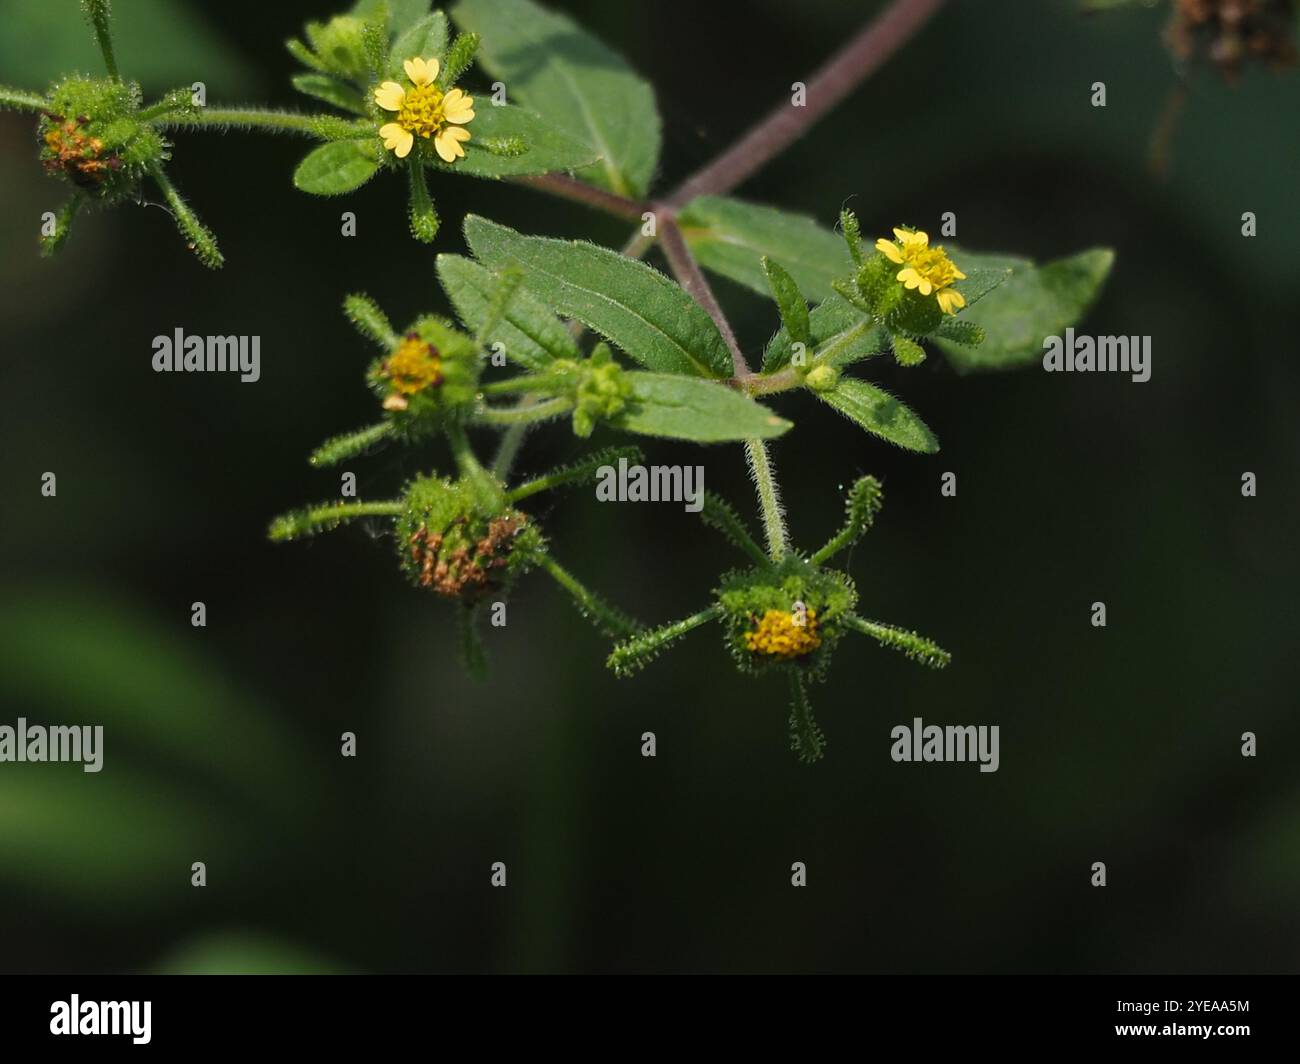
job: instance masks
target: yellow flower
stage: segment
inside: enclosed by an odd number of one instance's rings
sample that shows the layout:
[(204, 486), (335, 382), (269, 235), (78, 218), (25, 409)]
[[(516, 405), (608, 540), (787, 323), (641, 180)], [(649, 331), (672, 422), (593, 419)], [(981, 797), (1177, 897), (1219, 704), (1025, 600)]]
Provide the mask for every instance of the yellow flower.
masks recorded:
[(404, 397), (413, 395), (429, 387), (437, 387), (443, 380), (442, 365), (439, 351), (415, 333), (405, 336), (395, 351), (383, 364), (383, 374), (390, 380), (393, 391), (385, 402), (385, 409), (406, 409), (407, 403)]
[(807, 609), (804, 613), (803, 624), (796, 623), (794, 614), (769, 608), (758, 622), (755, 630), (743, 634), (746, 648), (753, 653), (788, 661), (806, 656), (821, 645), (822, 640), (818, 630), (816, 609)]
[(410, 83), (409, 89), (393, 81), (386, 81), (373, 91), (375, 102), (384, 110), (396, 112), (396, 120), (380, 126), (379, 133), (387, 149), (393, 151), (398, 158), (404, 158), (411, 152), (416, 136), (432, 140), (438, 156), (450, 164), (465, 154), (462, 144), (471, 138), (470, 132), (463, 127), (475, 117), (472, 98), (457, 87), (444, 92), (434, 84), (439, 70), (439, 60), (416, 57), (405, 61), (404, 68)]
[(894, 228), (895, 241), (882, 238), (877, 240), (875, 247), (892, 262), (903, 267), (895, 277), (909, 289), (919, 290), (922, 296), (929, 296), (933, 292), (942, 311), (951, 315), (967, 304), (962, 294), (951, 288), (952, 283), (966, 277), (948, 257), (942, 246), (929, 247), (926, 232)]

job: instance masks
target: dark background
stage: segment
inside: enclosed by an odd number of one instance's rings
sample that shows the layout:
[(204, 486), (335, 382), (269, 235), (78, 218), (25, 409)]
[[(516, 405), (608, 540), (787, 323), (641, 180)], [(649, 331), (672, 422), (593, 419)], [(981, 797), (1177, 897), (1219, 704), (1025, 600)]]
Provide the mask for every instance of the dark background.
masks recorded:
[[(1166, 6), (1086, 17), (1065, 0), (957, 0), (842, 107), (738, 193), (832, 221), (847, 201), (873, 234), (904, 221), (932, 229), (953, 209), (963, 246), (1051, 258), (1098, 244), (1116, 248), (1117, 265), (1086, 331), (1152, 336), (1153, 377), (954, 373), (938, 355), (911, 372), (873, 361), (866, 372), (919, 410), (944, 443), (930, 458), (894, 451), (799, 396), (775, 400), (798, 425), (774, 450), (796, 541), (814, 547), (839, 520), (842, 486), (865, 471), (884, 478), (888, 504), (850, 561), (866, 614), (927, 632), (955, 654), (952, 667), (934, 675), (864, 640), (846, 643), (828, 684), (812, 693), (830, 744), (824, 763), (806, 768), (787, 749), (785, 687), (736, 675), (713, 628), (698, 632), (634, 681), (617, 681), (601, 666), (607, 647), (540, 574), (518, 588), (505, 630), (488, 630), (493, 678), (479, 686), (461, 676), (449, 608), (403, 584), (389, 540), (355, 527), (300, 546), (265, 542), (271, 515), (338, 492), (338, 471), (311, 471), (304, 458), (325, 437), (374, 419), (360, 373), (371, 353), (338, 312), (346, 291), (368, 290), (398, 322), (445, 305), (434, 279), (435, 250), (459, 250), (458, 218), (472, 210), (529, 232), (623, 242), (627, 226), (524, 189), (444, 176), (433, 183), (445, 227), (432, 251), (406, 237), (404, 188), (385, 176), (343, 200), (310, 199), (289, 184), (306, 142), (257, 134), (179, 134), (170, 173), (221, 239), (228, 266), (213, 275), (188, 256), (164, 210), (129, 206), (83, 218), (58, 261), (36, 257), (38, 218), (67, 194), (37, 166), (30, 116), (0, 114), (3, 584), (0, 612), (0, 718), (105, 725), (105, 771), (89, 776), (73, 765), (0, 765), (0, 967), (8, 971), (480, 970), (1295, 971), (1300, 870), (1296, 624), (1296, 183), (1297, 75), (1255, 72), (1231, 89), (1210, 69), (1193, 72), (1166, 180), (1151, 176), (1148, 145), (1178, 74), (1159, 38)], [(661, 191), (706, 161), (780, 99), (878, 4), (596, 3), (562, 3), (655, 83), (665, 122)], [(118, 61), (151, 91), (204, 79), (211, 101), (297, 106), (281, 41), (330, 4), (118, 2)], [(539, 506), (560, 559), (621, 605), (656, 623), (694, 611), (737, 555), (678, 506), (603, 506), (582, 491)], [(71, 2), (1, 2), (0, 81), (32, 88), (97, 59)], [(152, 336), (184, 330), (262, 335), (262, 381), (152, 373)], [(1001, 726), (1001, 768), (891, 762), (889, 730), (918, 715), (928, 722)], [(754, 514), (740, 447), (650, 446), (653, 462), (704, 462), (708, 484)], [(385, 453), (348, 463), (367, 498), (390, 495), (409, 473), (448, 461), (439, 451)], [(717, 281), (743, 345), (756, 353), (777, 322), (771, 304)], [(531, 436), (518, 469), (537, 472), (581, 449), (554, 426)], [(341, 731), (358, 733), (360, 757), (339, 758)], [(359, 236), (339, 236), (342, 209), (358, 212)], [(789, 886), (793, 860), (808, 863), (808, 889)], [(495, 860), (509, 865), (508, 889), (488, 887)], [(1091, 862), (1107, 862), (1109, 886), (1090, 887)], [(1092, 601), (1107, 602), (1108, 628), (1089, 625)], [(190, 627), (192, 601), (207, 603), (208, 628)], [(658, 758), (639, 756), (643, 731), (658, 734)], [(1239, 756), (1244, 730), (1258, 734), (1259, 757)], [(1242, 211), (1258, 213), (1259, 236), (1240, 236)], [(194, 860), (208, 864), (207, 889), (189, 886)], [(939, 478), (957, 472), (958, 498), (940, 498)], [(1240, 496), (1242, 472), (1258, 474), (1258, 498)], [(58, 473), (58, 498), (39, 495), (45, 470)], [(1108, 107), (1088, 103), (1096, 80), (1107, 82)]]

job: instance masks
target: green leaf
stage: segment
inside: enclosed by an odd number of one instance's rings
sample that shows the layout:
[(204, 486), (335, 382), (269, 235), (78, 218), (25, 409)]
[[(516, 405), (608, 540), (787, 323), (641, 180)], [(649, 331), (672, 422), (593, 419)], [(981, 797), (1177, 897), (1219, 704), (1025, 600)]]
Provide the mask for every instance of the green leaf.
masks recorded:
[(499, 271), (513, 266), (523, 271), (524, 286), (546, 305), (562, 315), (575, 318), (602, 334), (648, 370), (718, 378), (731, 374), (731, 359), (724, 341), (707, 313), (682, 289), (652, 267), (591, 243), (525, 236), (472, 214), (465, 219), (465, 237), (476, 255), (486, 266)]
[(936, 335), (935, 342), (957, 369), (964, 371), (1006, 369), (1032, 363), (1041, 357), (1044, 337), (1060, 334), (1066, 327), (1076, 323), (1091, 305), (1108, 276), (1114, 257), (1112, 250), (1096, 248), (1037, 267), (1024, 260), (1017, 260), (1008, 279), (995, 291), (959, 315), (957, 319), (981, 327), (986, 339), (975, 350)]
[[(581, 354), (571, 333), (551, 311), (526, 291), (515, 291), (498, 323), (484, 337), (485, 344), (502, 343), (507, 358), (531, 370), (543, 371), (554, 358), (579, 359)], [(437, 257), (436, 267), (443, 287), (466, 328), (477, 334), (490, 315), (499, 280), (490, 270), (463, 256), (442, 254)]]
[(773, 298), (777, 304), (785, 328), (793, 341), (810, 345), (810, 328), (808, 307), (792, 277), (780, 264), (764, 256), (761, 263), (769, 284)]
[(403, 65), (406, 60), (417, 57), (426, 59), (443, 56), (447, 46), (449, 33), (448, 20), (443, 12), (437, 11), (417, 20), (399, 34), (393, 42), (388, 63), (389, 76), (397, 77), (403, 74)]
[(619, 194), (639, 198), (645, 194), (658, 163), (661, 124), (651, 86), (633, 72), (624, 59), (567, 17), (525, 0), (462, 0), (451, 12), (459, 27), (481, 34), (480, 65), (507, 85), (507, 94), (542, 114), (555, 128), (590, 146), (600, 162), (578, 171), (578, 177)]
[(690, 440), (708, 443), (780, 436), (793, 425), (767, 408), (722, 383), (675, 375), (635, 372), (626, 374), (633, 388), (630, 404), (626, 411), (608, 422), (613, 427), (646, 435)]
[(315, 149), (305, 157), (294, 172), (293, 178), (294, 186), (303, 191), (318, 195), (338, 195), (354, 190), (367, 182), (379, 168), (378, 141), (356, 140), (344, 140), (329, 143)]
[(534, 175), (562, 171), (573, 171), (591, 162), (597, 156), (590, 147), (559, 130), (536, 114), (523, 108), (510, 105), (494, 106), (488, 97), (474, 96), (475, 117), (468, 127), (472, 139), (464, 143), (465, 157), (449, 165), (430, 153), (425, 162), (432, 168), (479, 177), (494, 178)]
[(363, 98), (355, 88), (336, 78), (325, 74), (301, 74), (292, 77), (292, 84), (297, 90), (341, 109), (362, 115), (366, 114), (366, 107)]
[(939, 449), (937, 438), (918, 416), (898, 399), (874, 385), (856, 378), (843, 377), (832, 391), (812, 393), (871, 433), (908, 450), (924, 453), (936, 453)]
[(390, 33), (401, 36), (402, 32), (428, 15), (430, 8), (430, 0), (357, 0), (350, 13), (355, 16), (365, 18), (375, 13), (381, 5), (386, 5), (388, 13), (388, 28)]
[(679, 215), (679, 222), (693, 253), (703, 266), (767, 296), (768, 286), (761, 263), (764, 255), (779, 260), (793, 278), (806, 299), (813, 301), (824, 300), (833, 294), (831, 282), (849, 276), (854, 266), (843, 239), (810, 217), (724, 197), (707, 196), (691, 201)]
[[(887, 338), (884, 330), (876, 326), (869, 317), (837, 295), (833, 295), (812, 310), (809, 317), (810, 345), (806, 354), (810, 365), (814, 362), (842, 367), (887, 350)], [(789, 364), (793, 351), (793, 341), (784, 326), (772, 339), (765, 350), (762, 367), (763, 373), (774, 372)]]

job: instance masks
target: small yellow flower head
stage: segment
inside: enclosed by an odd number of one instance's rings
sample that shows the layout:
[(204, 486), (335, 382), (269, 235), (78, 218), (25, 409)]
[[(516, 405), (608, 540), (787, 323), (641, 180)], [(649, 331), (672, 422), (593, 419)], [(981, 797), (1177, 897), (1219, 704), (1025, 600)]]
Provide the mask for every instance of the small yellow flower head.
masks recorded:
[(939, 306), (945, 314), (954, 314), (965, 305), (965, 298), (949, 286), (966, 277), (948, 257), (942, 246), (929, 247), (927, 232), (894, 228), (894, 241), (883, 238), (878, 239), (875, 248), (892, 262), (903, 267), (895, 276), (908, 290), (918, 290), (922, 296), (935, 295)]
[(803, 624), (796, 623), (794, 613), (768, 608), (754, 629), (744, 634), (745, 645), (750, 652), (783, 661), (789, 661), (807, 656), (821, 645), (822, 640), (818, 631), (817, 612), (814, 608), (803, 611)]
[(384, 124), (378, 129), (385, 146), (399, 158), (404, 158), (411, 152), (416, 136), (432, 141), (436, 153), (444, 162), (451, 163), (465, 155), (462, 144), (472, 139), (470, 132), (464, 128), (475, 116), (472, 97), (456, 87), (443, 92), (434, 83), (440, 67), (438, 60), (415, 57), (405, 61), (404, 68), (410, 84), (408, 89), (393, 81), (384, 82), (374, 90), (374, 100), (382, 109), (396, 113), (395, 121)]
[(393, 409), (405, 409), (407, 404), (402, 397), (413, 395), (427, 388), (439, 386), (443, 379), (442, 362), (438, 351), (416, 333), (409, 333), (403, 339), (395, 351), (384, 364), (383, 372), (390, 382), (394, 395)]

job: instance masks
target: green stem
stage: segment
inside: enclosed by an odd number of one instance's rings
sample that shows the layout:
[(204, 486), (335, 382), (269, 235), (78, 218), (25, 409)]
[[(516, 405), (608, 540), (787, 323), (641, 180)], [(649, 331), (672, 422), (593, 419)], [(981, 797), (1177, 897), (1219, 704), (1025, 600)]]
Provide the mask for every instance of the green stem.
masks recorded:
[(759, 500), (769, 555), (774, 562), (779, 562), (784, 556), (788, 548), (788, 539), (774, 471), (766, 445), (762, 440), (755, 439), (745, 441), (746, 454), (751, 475), (754, 480)]
[(499, 484), (495, 479), (479, 462), (473, 451), (464, 429), (458, 425), (447, 425), (444, 430), (458, 469), (464, 478), (475, 481), (494, 494), (501, 492)]
[(67, 238), (74, 219), (86, 202), (86, 195), (78, 190), (67, 200), (57, 213), (54, 232), (48, 236), (42, 236), (40, 242), (41, 255), (49, 257), (58, 252)]
[(48, 103), (45, 99), (37, 94), (18, 89), (0, 85), (0, 108), (9, 108), (39, 112), (47, 109)]
[(587, 588), (547, 553), (541, 555), (539, 563), (557, 583), (572, 596), (581, 614), (604, 634), (612, 638), (626, 638), (635, 636), (641, 629), (637, 624), (619, 611), (602, 600)]
[(93, 27), (106, 69), (111, 79), (115, 81), (121, 81), (112, 44), (109, 23), (109, 0), (83, 0), (83, 8)]
[(616, 646), (607, 660), (608, 667), (620, 678), (628, 677), (650, 664), (662, 650), (694, 629), (721, 616), (721, 606), (715, 605), (682, 620), (639, 633)]
[[(531, 424), (559, 416), (572, 409), (572, 401), (564, 396), (536, 403), (523, 402), (512, 408), (502, 408), (480, 407), (474, 417), (478, 423), (495, 426), (509, 426), (523, 428)], [(500, 451), (494, 464), (494, 471), (503, 476)], [(514, 456), (512, 452), (503, 467), (507, 473)], [(515, 442), (513, 450), (517, 451), (518, 446)], [(501, 450), (505, 449), (504, 439)]]
[(165, 118), (157, 124), (164, 127), (232, 128), (278, 132), (291, 132), (317, 136), (318, 124), (322, 118), (332, 118), (336, 116), (320, 116), (265, 109), (215, 109), (206, 107), (194, 113)]
[(190, 248), (205, 266), (213, 269), (220, 268), (225, 261), (219, 249), (215, 236), (200, 220), (184, 200), (159, 164), (154, 163), (149, 169), (150, 175), (161, 190), (174, 215), (179, 230), (187, 240)]
[(400, 499), (383, 502), (362, 502), (344, 503), (340, 501), (319, 504), (283, 515), (275, 519), (270, 526), (269, 537), (272, 541), (288, 541), (330, 530), (349, 520), (372, 516), (398, 516), (404, 511), (404, 504)]
[(512, 394), (532, 392), (545, 392), (557, 390), (563, 383), (559, 377), (549, 374), (531, 374), (488, 383), (480, 386), (480, 393), (487, 395)]
[(593, 478), (603, 467), (616, 465), (621, 459), (633, 464), (643, 460), (642, 452), (636, 446), (617, 446), (600, 449), (571, 464), (554, 469), (545, 474), (523, 483), (507, 493), (507, 501), (514, 503), (532, 495)]

